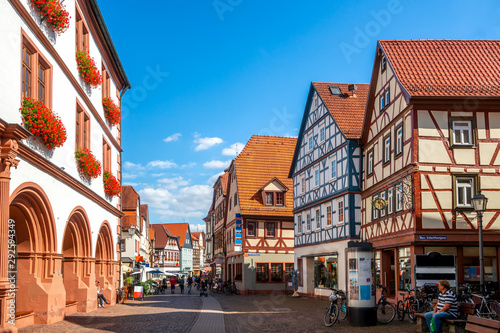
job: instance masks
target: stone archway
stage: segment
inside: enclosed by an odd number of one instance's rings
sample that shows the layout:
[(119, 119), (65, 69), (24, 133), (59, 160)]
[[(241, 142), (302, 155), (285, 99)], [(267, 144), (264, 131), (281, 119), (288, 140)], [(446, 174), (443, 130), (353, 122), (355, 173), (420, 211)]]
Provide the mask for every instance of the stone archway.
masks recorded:
[(104, 221), (101, 226), (99, 232), (96, 243), (95, 260), (96, 273), (95, 274), (96, 279), (100, 282), (101, 287), (105, 289), (102, 292), (108, 301), (113, 304), (116, 302), (116, 289), (119, 276), (117, 263), (114, 260), (112, 231), (108, 222)]
[(62, 243), (63, 267), (63, 279), (66, 292), (66, 303), (70, 304), (77, 301), (77, 311), (82, 312), (87, 312), (93, 310), (97, 307), (97, 295), (95, 285), (94, 261), (92, 257), (92, 250), (91, 231), (89, 221), (85, 210), (81, 207), (76, 207), (70, 214), (66, 225)]
[(17, 259), (17, 277), (16, 312), (34, 312), (34, 323), (50, 324), (64, 319), (66, 297), (61, 274), (61, 255), (56, 252), (56, 228), (51, 205), (44, 191), (36, 183), (24, 183), (15, 190), (10, 197), (9, 218), (15, 221), (15, 228)]

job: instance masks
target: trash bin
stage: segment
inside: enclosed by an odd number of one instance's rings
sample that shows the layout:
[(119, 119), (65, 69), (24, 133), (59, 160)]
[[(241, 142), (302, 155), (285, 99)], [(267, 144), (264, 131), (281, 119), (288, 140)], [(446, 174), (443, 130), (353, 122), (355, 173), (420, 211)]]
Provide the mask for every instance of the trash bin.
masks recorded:
[(347, 269), (347, 275), (348, 319), (350, 325), (355, 326), (372, 326), (377, 324), (375, 303), (376, 300), (374, 274), (374, 253), (372, 244), (367, 242), (358, 242), (350, 241), (346, 249)]

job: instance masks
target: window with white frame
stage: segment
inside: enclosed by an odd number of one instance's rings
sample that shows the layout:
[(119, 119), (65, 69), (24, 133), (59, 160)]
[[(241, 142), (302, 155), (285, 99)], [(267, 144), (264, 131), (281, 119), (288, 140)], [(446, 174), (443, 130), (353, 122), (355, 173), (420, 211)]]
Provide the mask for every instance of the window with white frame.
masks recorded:
[(302, 223), (301, 214), (297, 216), (297, 231), (298, 233), (302, 233)]
[(309, 134), (308, 141), (308, 151), (311, 151), (313, 148), (313, 138), (312, 133), (310, 136)]
[(332, 224), (332, 214), (331, 205), (329, 205), (326, 207), (327, 221), (327, 226), (331, 226)]
[(310, 213), (307, 213), (306, 218), (306, 231), (310, 231), (311, 229), (311, 222)]
[(344, 222), (344, 204), (343, 199), (339, 199), (341, 200), (338, 200), (338, 222), (339, 224)]
[(316, 213), (315, 217), (316, 221), (316, 227), (317, 229), (321, 228), (321, 222), (320, 209), (316, 209)]
[(330, 162), (331, 170), (331, 179), (333, 180), (337, 178), (337, 165), (336, 158), (331, 158)]
[(390, 162), (391, 150), (391, 139), (390, 134), (385, 137), (384, 138), (384, 142), (383, 159), (383, 163), (385, 164)]
[(367, 170), (368, 176), (373, 174), (373, 149), (372, 149), (366, 154), (368, 155), (367, 160)]
[(468, 146), (473, 145), (472, 128), (472, 120), (452, 120), (452, 127), (453, 145), (463, 145)]
[(374, 204), (378, 198), (378, 195), (374, 195), (376, 196), (372, 196), (372, 220), (374, 220), (378, 219), (379, 215), (379, 211), (376, 209)]
[(301, 178), (301, 193), (304, 194), (306, 190), (306, 188), (305, 175), (301, 175), (300, 180)]
[(387, 209), (388, 215), (393, 214), (394, 210), (394, 190), (393, 188), (389, 188), (387, 192)]
[(395, 130), (395, 148), (394, 146), (395, 152), (395, 156), (400, 156), (398, 155), (402, 154), (403, 144), (403, 125), (402, 123), (396, 127)]
[(402, 184), (398, 184), (395, 189), (396, 193), (396, 212), (403, 210), (403, 186)]
[(380, 112), (383, 112), (390, 102), (390, 91), (388, 88), (381, 93), (379, 97), (380, 107)]
[(319, 168), (317, 168), (319, 167), (315, 168), (314, 173), (314, 177), (315, 187), (318, 187), (320, 183), (320, 177)]
[(323, 125), (320, 129), (320, 141), (322, 144), (325, 140), (325, 126)]
[[(381, 210), (380, 211), (380, 217), (385, 217), (386, 213), (386, 209), (385, 208)], [(385, 201), (386, 199), (386, 195), (385, 191), (381, 193), (379, 197), (383, 200)]]
[(474, 194), (474, 177), (456, 177), (455, 180), (456, 205), (457, 208), (472, 208), (472, 202), (471, 200)]

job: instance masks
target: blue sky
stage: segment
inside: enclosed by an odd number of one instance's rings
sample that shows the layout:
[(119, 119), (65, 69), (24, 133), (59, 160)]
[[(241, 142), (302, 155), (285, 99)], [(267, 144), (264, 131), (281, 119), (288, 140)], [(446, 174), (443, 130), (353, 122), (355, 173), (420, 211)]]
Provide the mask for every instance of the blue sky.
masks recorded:
[(450, 2), (412, 1), (281, 1), (241, 0), (191, 1), (182, 0), (144, 1), (100, 1), (99, 5), (132, 86), (123, 99), (123, 136), (124, 184), (133, 185), (140, 194), (142, 202), (150, 205), (150, 223), (188, 221), (194, 230), (201, 227), (212, 200), (212, 187), (215, 179), (253, 134), (297, 136), (311, 81), (369, 83), (377, 39), (457, 38), (472, 39), (491, 39), (500, 37), (500, 4), (494, 1), (477, 2), (463, 1)]

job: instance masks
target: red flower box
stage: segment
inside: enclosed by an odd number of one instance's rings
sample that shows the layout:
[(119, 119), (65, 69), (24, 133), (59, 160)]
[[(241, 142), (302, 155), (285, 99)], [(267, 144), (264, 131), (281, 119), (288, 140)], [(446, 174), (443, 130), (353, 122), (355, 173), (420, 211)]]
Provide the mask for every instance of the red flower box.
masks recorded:
[(114, 197), (119, 195), (121, 191), (121, 187), (120, 184), (114, 175), (109, 171), (104, 171), (103, 177), (104, 189), (106, 196), (110, 198)]
[(119, 108), (113, 101), (110, 97), (105, 97), (107, 98), (103, 98), (103, 104), (104, 112), (106, 119), (110, 122), (111, 126), (114, 126), (120, 123), (121, 117), (121, 113)]
[(70, 18), (69, 13), (65, 10), (65, 6), (58, 0), (31, 0), (31, 6), (37, 8), (41, 14), (52, 27), (53, 30), (59, 35), (63, 33), (68, 29), (70, 24), (69, 19)]
[(101, 164), (92, 153), (89, 149), (85, 148), (80, 148), (75, 151), (75, 156), (79, 173), (86, 179), (90, 180), (92, 178), (96, 178), (101, 175)]
[(52, 150), (63, 145), (67, 138), (66, 128), (58, 116), (51, 110), (44, 105), (41, 101), (29, 98), (24, 99), (23, 104), (20, 110), (23, 119), (22, 122), (26, 129), (43, 142), (47, 148)]
[(102, 77), (99, 71), (93, 58), (89, 56), (86, 50), (78, 50), (76, 54), (76, 58), (78, 66), (78, 70), (84, 81), (90, 85), (94, 88), (97, 88), (102, 82)]

